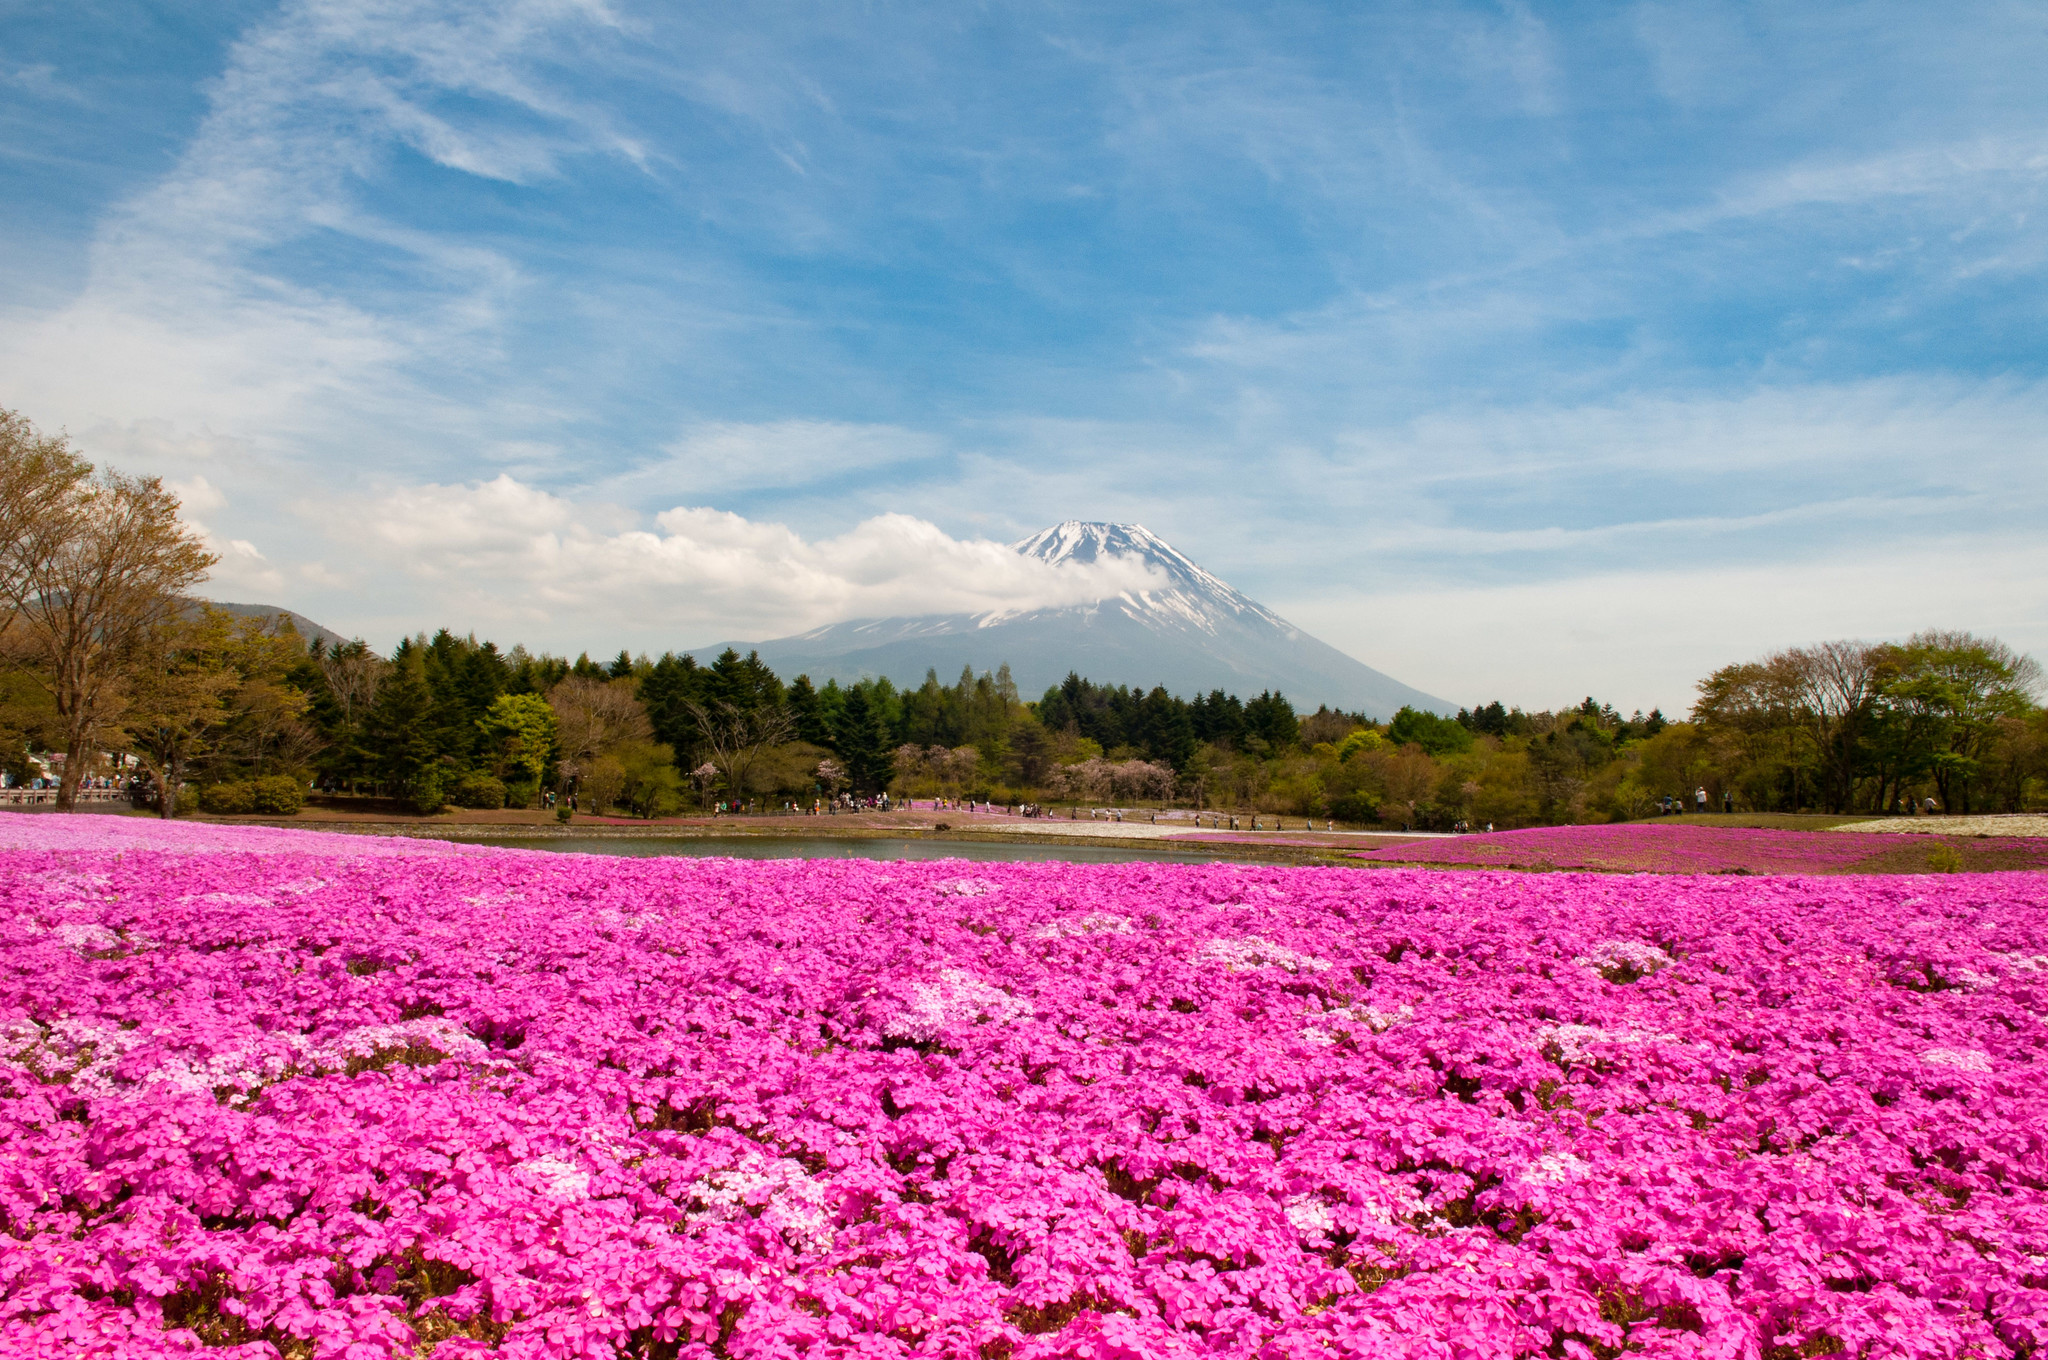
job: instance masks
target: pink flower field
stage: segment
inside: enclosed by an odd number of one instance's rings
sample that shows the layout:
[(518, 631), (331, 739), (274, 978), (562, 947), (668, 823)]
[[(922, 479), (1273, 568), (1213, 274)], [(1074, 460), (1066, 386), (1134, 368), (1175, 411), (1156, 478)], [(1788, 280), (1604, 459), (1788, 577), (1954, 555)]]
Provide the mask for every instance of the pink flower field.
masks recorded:
[(3, 1120), (0, 1130), (0, 1351), (10, 1355), (972, 1357), (2034, 1356), (2048, 1336), (2048, 876), (1737, 878), (1178, 866), (609, 859), (47, 817), (0, 817)]
[[(1838, 832), (1765, 829), (1703, 825), (1626, 824), (1557, 826), (1402, 843), (1354, 853), (1353, 858), (1389, 862), (1546, 870), (1580, 868), (1614, 872), (1819, 874), (1925, 870), (1929, 846)], [(2048, 839), (2015, 837), (1975, 838), (1957, 842), (1972, 860), (1991, 859), (2001, 867), (2048, 870)]]

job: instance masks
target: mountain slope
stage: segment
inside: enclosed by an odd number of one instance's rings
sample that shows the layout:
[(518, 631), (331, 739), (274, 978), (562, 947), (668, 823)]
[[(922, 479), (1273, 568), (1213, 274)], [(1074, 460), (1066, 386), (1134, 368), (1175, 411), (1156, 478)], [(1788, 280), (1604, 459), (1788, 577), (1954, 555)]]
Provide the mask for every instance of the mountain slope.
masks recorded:
[[(1273, 688), (1309, 710), (1321, 703), (1386, 719), (1404, 705), (1449, 714), (1457, 707), (1405, 685), (1310, 636), (1202, 568), (1141, 526), (1068, 521), (1013, 545), (1020, 553), (1051, 562), (1087, 563), (1106, 556), (1139, 556), (1166, 578), (1158, 590), (1125, 593), (1082, 605), (995, 614), (958, 614), (848, 621), (765, 642), (730, 644), (744, 651), (752, 646), (781, 675), (808, 673), (816, 683), (886, 674), (897, 685), (918, 684), (929, 667), (950, 683), (964, 665), (981, 672), (1008, 662), (1022, 694), (1032, 698), (1073, 670), (1101, 684), (1158, 685), (1187, 697), (1219, 688), (1245, 695)], [(700, 649), (700, 661), (720, 649)]]
[[(215, 601), (203, 601), (222, 612), (239, 617), (248, 617), (274, 621), (280, 618), (288, 619), (301, 637), (309, 646), (316, 640), (322, 640), (330, 647), (342, 645), (347, 639), (301, 614), (287, 608), (272, 605)], [(192, 612), (196, 614), (196, 602)]]

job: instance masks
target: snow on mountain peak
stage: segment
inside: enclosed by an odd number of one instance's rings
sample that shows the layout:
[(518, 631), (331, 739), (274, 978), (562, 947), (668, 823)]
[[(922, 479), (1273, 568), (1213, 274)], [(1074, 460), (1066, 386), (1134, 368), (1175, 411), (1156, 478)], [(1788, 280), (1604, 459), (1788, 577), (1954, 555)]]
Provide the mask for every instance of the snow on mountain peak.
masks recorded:
[(1456, 708), (1393, 680), (1311, 637), (1203, 569), (1141, 525), (1068, 520), (1008, 546), (1024, 560), (1002, 564), (1002, 550), (981, 542), (999, 573), (1015, 565), (1042, 589), (1043, 600), (996, 610), (849, 620), (758, 645), (761, 655), (784, 673), (849, 681), (881, 673), (909, 686), (930, 668), (952, 675), (959, 666), (983, 670), (999, 663), (1012, 665), (1020, 687), (1031, 693), (1078, 668), (1098, 682), (1166, 687), (1187, 695), (1220, 687), (1250, 693), (1270, 687), (1300, 701), (1328, 702), (1384, 716), (1406, 704), (1448, 714)]
[(1135, 557), (1164, 574), (1170, 583), (1165, 591), (1145, 591), (1120, 597), (1123, 608), (1134, 616), (1164, 616), (1206, 632), (1214, 630), (1220, 614), (1241, 618), (1251, 615), (1292, 633), (1291, 626), (1201, 567), (1140, 524), (1069, 520), (1011, 545), (1021, 554), (1053, 564), (1091, 564), (1106, 558)]

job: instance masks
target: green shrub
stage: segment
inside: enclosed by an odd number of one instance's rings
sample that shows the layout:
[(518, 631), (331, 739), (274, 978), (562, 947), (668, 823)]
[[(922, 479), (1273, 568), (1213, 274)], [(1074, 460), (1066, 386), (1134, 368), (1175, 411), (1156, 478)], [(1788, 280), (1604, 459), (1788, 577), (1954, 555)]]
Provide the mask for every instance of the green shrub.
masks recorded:
[(533, 806), (539, 791), (539, 782), (532, 780), (507, 781), (504, 786), (504, 800), (502, 805), (509, 808), (525, 809)]
[(450, 791), (447, 799), (457, 807), (473, 809), (494, 809), (506, 807), (506, 784), (494, 776), (479, 773), (465, 776)]
[(414, 812), (423, 815), (430, 815), (440, 812), (445, 801), (443, 778), (438, 770), (426, 769), (416, 774), (409, 785), (407, 803)]
[(1355, 791), (1334, 796), (1329, 802), (1329, 815), (1340, 821), (1351, 823), (1375, 823), (1378, 819), (1378, 808), (1373, 799), (1362, 791)]
[(253, 811), (267, 815), (284, 816), (296, 815), (304, 804), (305, 789), (301, 781), (291, 775), (277, 775), (259, 778), (248, 783)]
[(1472, 732), (1453, 719), (1441, 717), (1433, 713), (1404, 706), (1397, 713), (1389, 725), (1385, 740), (1396, 746), (1412, 744), (1419, 746), (1430, 755), (1437, 756), (1469, 750), (1474, 740)]
[(1928, 867), (1930, 872), (1939, 873), (1957, 873), (1963, 871), (1964, 861), (1959, 851), (1953, 846), (1943, 843), (1937, 843), (1928, 853)]
[(223, 781), (204, 786), (199, 793), (199, 807), (208, 812), (227, 815), (246, 815), (256, 810), (253, 791), (250, 783), (239, 781)]

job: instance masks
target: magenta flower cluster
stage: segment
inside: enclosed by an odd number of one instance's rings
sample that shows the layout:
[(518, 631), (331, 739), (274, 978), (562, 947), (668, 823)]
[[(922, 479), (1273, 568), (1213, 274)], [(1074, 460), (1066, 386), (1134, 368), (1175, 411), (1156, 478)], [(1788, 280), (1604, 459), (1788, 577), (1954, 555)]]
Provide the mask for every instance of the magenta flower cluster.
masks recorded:
[(1618, 877), (1198, 866), (650, 860), (414, 848), (259, 832), (105, 842), (93, 818), (1, 818), (0, 1353), (70, 1355), (670, 1357), (1549, 1357), (2034, 1356), (2048, 1336), (2048, 879), (2027, 873), (1857, 879)]
[[(1530, 869), (1580, 868), (1622, 872), (1823, 874), (1865, 871), (1902, 848), (1897, 838), (1847, 832), (1805, 831), (1674, 824), (1636, 823), (1550, 827), (1399, 843), (1357, 853), (1355, 857), (1388, 862)], [(2048, 869), (2048, 839), (2000, 838), (1984, 843), (2020, 857), (2019, 865)]]

